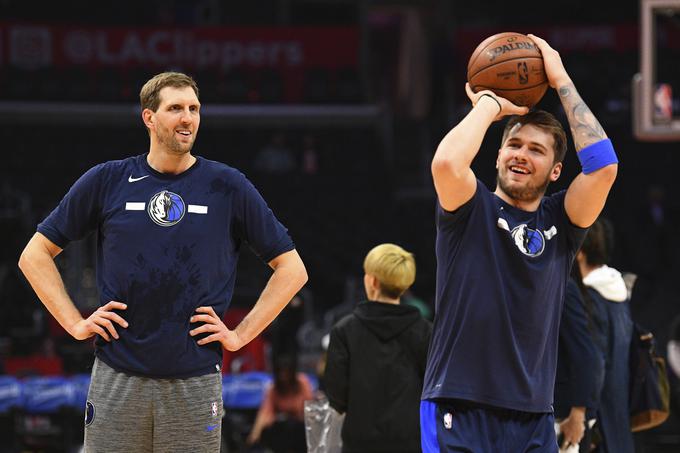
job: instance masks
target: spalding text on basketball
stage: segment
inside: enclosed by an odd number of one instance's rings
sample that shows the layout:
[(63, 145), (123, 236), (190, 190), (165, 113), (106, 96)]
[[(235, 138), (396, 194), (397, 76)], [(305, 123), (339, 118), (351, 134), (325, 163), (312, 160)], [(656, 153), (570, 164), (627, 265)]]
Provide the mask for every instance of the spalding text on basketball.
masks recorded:
[(511, 51), (523, 49), (530, 49), (528, 50), (536, 49), (536, 47), (533, 43), (529, 42), (516, 42), (507, 44), (493, 48), (488, 51), (491, 55), (489, 61), (492, 62), (499, 56)]

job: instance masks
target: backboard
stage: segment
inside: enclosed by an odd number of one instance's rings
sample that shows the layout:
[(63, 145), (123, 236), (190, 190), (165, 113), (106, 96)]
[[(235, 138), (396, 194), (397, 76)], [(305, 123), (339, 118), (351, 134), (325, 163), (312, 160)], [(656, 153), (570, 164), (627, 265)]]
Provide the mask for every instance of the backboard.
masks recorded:
[(633, 77), (633, 90), (632, 109), (634, 132), (637, 139), (643, 141), (680, 141), (680, 62), (680, 10), (680, 0), (641, 0), (640, 21), (640, 72)]

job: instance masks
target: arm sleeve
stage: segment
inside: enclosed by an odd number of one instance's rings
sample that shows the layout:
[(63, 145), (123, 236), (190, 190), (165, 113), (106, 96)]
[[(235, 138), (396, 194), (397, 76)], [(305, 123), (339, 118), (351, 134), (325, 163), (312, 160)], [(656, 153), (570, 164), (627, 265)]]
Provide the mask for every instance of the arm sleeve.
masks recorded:
[(572, 281), (568, 282), (565, 300), (565, 304), (560, 331), (560, 335), (566, 352), (569, 372), (570, 389), (569, 393), (571, 406), (582, 406), (595, 410), (599, 404), (599, 396), (604, 369), (604, 357), (595, 342), (588, 320), (588, 316), (578, 286)]
[(471, 215), (472, 211), (476, 204), (480, 203), (479, 199), (484, 195), (483, 192), (484, 190), (488, 191), (481, 181), (477, 180), (477, 184), (475, 193), (472, 198), (453, 211), (448, 211), (441, 207), (441, 206), (437, 200), (436, 215), (436, 220), (438, 229), (451, 229), (462, 228)]
[(250, 181), (242, 174), (242, 179), (238, 196), (236, 200), (238, 204), (236, 211), (237, 231), (241, 238), (246, 241), (255, 252), (263, 261), (268, 262), (285, 252), (293, 250), (295, 246), (287, 230), (277, 219), (260, 194)]
[(100, 218), (101, 208), (101, 195), (103, 183), (103, 163), (90, 169), (78, 179), (58, 205), (38, 226), (37, 231), (41, 233), (62, 249), (70, 242), (81, 239), (90, 232), (96, 229)]
[(348, 398), (349, 364), (349, 353), (347, 345), (340, 330), (336, 327), (331, 331), (329, 344), (327, 354), (327, 362), (324, 375), (324, 380), (326, 392), (330, 404), (338, 413), (343, 413), (347, 410)]
[(589, 228), (582, 228), (573, 224), (566, 213), (564, 201), (566, 194), (566, 190), (562, 190), (550, 196), (547, 202), (552, 204), (552, 209), (559, 209), (559, 215), (561, 219), (562, 227), (566, 231), (568, 252), (570, 260), (573, 261), (584, 240)]

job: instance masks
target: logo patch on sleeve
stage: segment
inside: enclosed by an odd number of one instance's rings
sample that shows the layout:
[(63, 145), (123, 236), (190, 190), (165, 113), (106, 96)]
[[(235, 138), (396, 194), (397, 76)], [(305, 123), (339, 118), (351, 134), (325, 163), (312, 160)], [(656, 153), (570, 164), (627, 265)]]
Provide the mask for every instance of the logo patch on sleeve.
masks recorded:
[(90, 426), (93, 422), (95, 418), (95, 407), (93, 403), (89, 400), (88, 399), (86, 403), (85, 418), (85, 427)]

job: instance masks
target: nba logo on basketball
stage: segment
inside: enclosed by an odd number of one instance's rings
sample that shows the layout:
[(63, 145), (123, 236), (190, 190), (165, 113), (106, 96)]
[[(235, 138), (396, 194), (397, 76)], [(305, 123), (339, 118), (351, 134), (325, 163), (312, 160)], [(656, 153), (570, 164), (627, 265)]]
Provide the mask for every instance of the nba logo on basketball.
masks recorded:
[(444, 425), (445, 429), (450, 430), (452, 427), (452, 414), (447, 412), (444, 416), (443, 422), (444, 420)]
[(217, 402), (212, 402), (211, 406), (212, 412), (212, 416), (215, 417), (218, 415), (218, 407)]
[(525, 62), (521, 62), (517, 64), (517, 69), (519, 80), (519, 84), (527, 84), (528, 82), (528, 70), (527, 63)]

